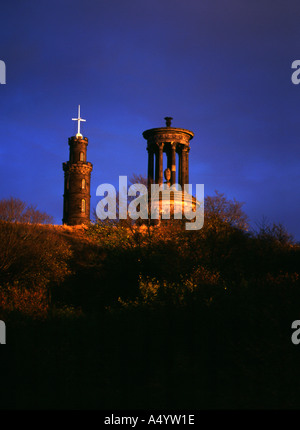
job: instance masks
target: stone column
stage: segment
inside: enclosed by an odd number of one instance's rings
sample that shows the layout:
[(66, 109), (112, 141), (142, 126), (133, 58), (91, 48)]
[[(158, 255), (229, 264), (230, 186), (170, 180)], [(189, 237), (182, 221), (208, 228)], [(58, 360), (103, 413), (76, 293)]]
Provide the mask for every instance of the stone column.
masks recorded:
[(156, 183), (161, 185), (163, 182), (163, 148), (164, 144), (162, 143), (158, 143), (158, 146), (156, 154), (156, 158), (155, 175), (155, 181)]
[(182, 158), (181, 145), (179, 145), (177, 146), (178, 150), (177, 148), (178, 158), (178, 184), (182, 185), (181, 184), (182, 182), (181, 180), (182, 168), (181, 170), (182, 162)]
[(186, 158), (186, 183), (189, 184), (189, 157), (190, 147), (187, 147)]
[(186, 182), (186, 156), (187, 150), (185, 146), (183, 146), (181, 152), (181, 186), (183, 190), (184, 185)]
[(171, 145), (171, 168), (170, 166), (171, 172), (171, 185), (174, 185), (176, 182), (176, 143), (172, 142)]
[(154, 178), (154, 153), (153, 148), (152, 146), (148, 146), (147, 151), (148, 149), (148, 187), (150, 188)]
[(167, 168), (169, 168), (171, 172), (171, 144), (168, 143), (166, 148), (166, 152), (165, 150), (167, 157)]
[(156, 147), (155, 150), (155, 183), (158, 183), (159, 169), (159, 160), (158, 147)]

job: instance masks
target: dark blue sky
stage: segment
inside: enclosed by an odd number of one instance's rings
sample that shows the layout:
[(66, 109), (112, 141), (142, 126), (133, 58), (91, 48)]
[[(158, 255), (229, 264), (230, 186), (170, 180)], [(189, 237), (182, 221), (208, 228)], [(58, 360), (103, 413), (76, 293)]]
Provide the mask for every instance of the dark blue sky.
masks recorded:
[(117, 185), (119, 175), (147, 174), (146, 142), (141, 135), (144, 130), (165, 125), (164, 116), (173, 116), (172, 126), (190, 129), (195, 133), (190, 152), (190, 180), (191, 184), (204, 183), (205, 193), (211, 195), (216, 190), (245, 203), (244, 208), (254, 226), (265, 217), (271, 222), (282, 223), (300, 241), (299, 215), (300, 211), (300, 85), (293, 85), (291, 63), (300, 58), (300, 2), (288, 0), (192, 0), (98, 0), (22, 1), (11, 0), (1, 3), (0, 58), (6, 62), (7, 84), (0, 87), (1, 164), (0, 168), (1, 184), (0, 198), (17, 197), (54, 216), (56, 223), (61, 224), (63, 201), (63, 177), (62, 162), (68, 160), (68, 138), (76, 133), (76, 124), (70, 119), (77, 115), (77, 105), (81, 104), (81, 114), (87, 121), (82, 127), (83, 134), (89, 138), (88, 159), (93, 163), (91, 199), (92, 207), (97, 205), (96, 187), (105, 182)]

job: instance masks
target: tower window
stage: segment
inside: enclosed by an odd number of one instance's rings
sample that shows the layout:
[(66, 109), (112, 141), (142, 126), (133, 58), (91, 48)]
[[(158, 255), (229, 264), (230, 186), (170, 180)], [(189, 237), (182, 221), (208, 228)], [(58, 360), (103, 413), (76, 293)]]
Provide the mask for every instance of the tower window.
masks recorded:
[(81, 184), (81, 188), (84, 189), (86, 188), (86, 180), (84, 179), (82, 179)]
[(80, 152), (80, 161), (84, 161), (84, 153), (82, 152)]
[(81, 212), (84, 213), (86, 212), (86, 203), (85, 199), (82, 199), (81, 204)]

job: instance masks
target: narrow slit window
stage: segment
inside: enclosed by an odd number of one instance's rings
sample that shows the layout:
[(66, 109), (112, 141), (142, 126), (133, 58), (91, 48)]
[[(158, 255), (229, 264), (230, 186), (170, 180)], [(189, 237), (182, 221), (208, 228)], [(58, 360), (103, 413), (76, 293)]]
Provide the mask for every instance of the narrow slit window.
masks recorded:
[(86, 188), (86, 180), (84, 179), (82, 179), (81, 184), (81, 188), (84, 189)]
[(85, 199), (82, 199), (81, 204), (81, 212), (84, 213), (86, 212), (86, 203)]
[(82, 152), (80, 152), (80, 161), (84, 161), (84, 153)]

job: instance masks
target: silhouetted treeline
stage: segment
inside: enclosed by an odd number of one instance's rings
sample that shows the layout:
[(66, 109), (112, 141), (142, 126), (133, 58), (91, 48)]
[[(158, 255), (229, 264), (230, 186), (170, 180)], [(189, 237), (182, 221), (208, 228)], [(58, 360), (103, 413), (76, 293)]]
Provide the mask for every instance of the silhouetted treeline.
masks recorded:
[(291, 323), (299, 318), (300, 288), (299, 271), (300, 247), (282, 225), (263, 224), (255, 231), (251, 231), (240, 203), (226, 199), (221, 193), (207, 199), (204, 227), (198, 231), (186, 231), (184, 222), (165, 221), (158, 227), (120, 223), (101, 222), (85, 227), (44, 226), (0, 221), (0, 285), (1, 317), (7, 324), (7, 352), (4, 356), (6, 397), (1, 408), (114, 409), (179, 409), (190, 408), (198, 409), (297, 408), (300, 391), (299, 349), (291, 342)]

